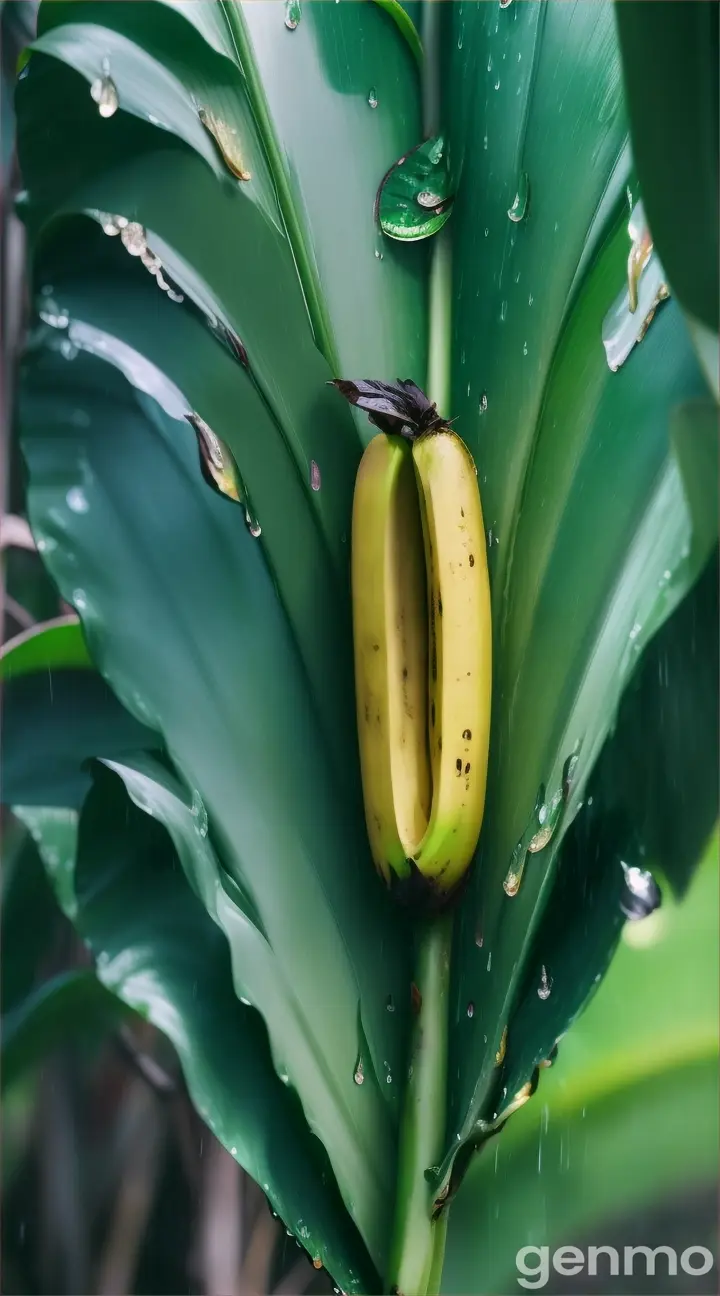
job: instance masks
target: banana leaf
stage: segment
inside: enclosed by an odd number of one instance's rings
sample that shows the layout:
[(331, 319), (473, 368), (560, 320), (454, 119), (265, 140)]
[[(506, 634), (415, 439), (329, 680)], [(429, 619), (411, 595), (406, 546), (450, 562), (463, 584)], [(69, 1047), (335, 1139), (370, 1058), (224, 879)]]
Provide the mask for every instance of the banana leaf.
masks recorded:
[(503, 1135), (489, 1142), (470, 1169), (450, 1217), (443, 1292), (508, 1292), (517, 1280), (514, 1256), (525, 1245), (554, 1247), (572, 1241), (608, 1242), (613, 1223), (643, 1210), (643, 1233), (622, 1240), (648, 1241), (648, 1212), (668, 1201), (677, 1202), (697, 1188), (713, 1184), (716, 1167), (713, 1152), (717, 1138), (717, 1058), (718, 1038), (717, 965), (718, 839), (715, 833), (686, 897), (678, 904), (670, 900), (644, 923), (627, 925), (616, 959), (587, 1012), (562, 1042), (554, 1069), (543, 1074), (537, 1099), (515, 1115)]
[[(410, 1003), (411, 922), (391, 910), (372, 871), (363, 824), (353, 714), (347, 551), (354, 472), (370, 430), (324, 385), (332, 376), (427, 379), (450, 363), (449, 409), (475, 458), (486, 520), (493, 601), (495, 676), (488, 804), (480, 848), (456, 921), (447, 1150), (435, 1187), (496, 1106), (501, 1050), (524, 1082), (536, 1050), (523, 1048), (522, 1006), (547, 911), (563, 935), (564, 870), (585, 833), (594, 844), (599, 902), (585, 916), (595, 938), (579, 984), (584, 998), (617, 942), (617, 852), (632, 832), (657, 838), (659, 806), (604, 803), (585, 821), (577, 817), (624, 695), (657, 631), (694, 585), (717, 540), (669, 440), (672, 411), (705, 395), (705, 385), (678, 304), (647, 301), (633, 314), (626, 275), (639, 194), (630, 156), (613, 11), (610, 4), (446, 5), (428, 30), (421, 75), (412, 27), (388, 4), (104, 4), (60, 1), (40, 6), (39, 39), (17, 93), (25, 218), (33, 243), (36, 322), (26, 357), (21, 418), (32, 524), (52, 576), (80, 614), (93, 660), (129, 712), (158, 734), (213, 852), (191, 852), (198, 911), (217, 926), (215, 876), (270, 946), (277, 984), (267, 986), (263, 1010), (276, 1070), (287, 1076), (308, 1121), (321, 1136), (343, 1200), (362, 1236), (370, 1269), (385, 1272)], [(400, 245), (382, 236), (373, 216), (378, 186), (393, 165), (422, 140), (433, 103), (439, 103), (457, 196), (439, 245)], [(295, 989), (336, 1104), (333, 1119), (317, 1123), (317, 1088), (301, 1045), (279, 1054), (284, 984)], [(561, 808), (543, 847), (530, 853), (513, 895), (502, 887), (554, 803)], [(204, 479), (195, 434), (220, 454), (222, 500)], [(144, 913), (161, 939), (164, 872)], [(351, 1138), (367, 1161), (360, 1180), (345, 1152)], [(559, 1020), (574, 1017), (582, 1004), (557, 997)], [(214, 1079), (210, 1063), (195, 1085), (197, 1105)], [(684, 813), (692, 815), (706, 789), (690, 785)], [(663, 272), (655, 255), (638, 289)]]

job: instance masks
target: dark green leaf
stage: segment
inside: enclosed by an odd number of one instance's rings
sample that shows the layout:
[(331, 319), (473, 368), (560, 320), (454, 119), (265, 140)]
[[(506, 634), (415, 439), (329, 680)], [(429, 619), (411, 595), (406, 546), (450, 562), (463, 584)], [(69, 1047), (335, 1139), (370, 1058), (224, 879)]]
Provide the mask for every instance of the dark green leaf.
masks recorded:
[(87, 759), (99, 755), (111, 756), (145, 747), (156, 749), (161, 745), (158, 736), (128, 713), (95, 670), (89, 668), (89, 659), (79, 623), (74, 617), (37, 627), (7, 644), (0, 659), (0, 674), (3, 679), (3, 800), (8, 805), (78, 807), (91, 780), (82, 766)]
[(3, 1018), (2, 1061), (2, 1087), (10, 1086), (26, 1071), (43, 1063), (53, 1051), (77, 1040), (95, 1041), (115, 1028), (128, 1013), (123, 1004), (105, 988), (92, 971), (79, 971), (60, 974), (41, 985)]
[(209, 917), (187, 883), (165, 828), (130, 803), (119, 778), (107, 771), (100, 771), (81, 816), (75, 884), (79, 927), (96, 956), (98, 974), (105, 987), (167, 1034), (178, 1052), (194, 1102), (216, 1135), (268, 1194), (272, 1204), (308, 1251), (322, 1261), (346, 1291), (373, 1290), (377, 1281), (344, 1207), (318, 1141), (311, 1136), (295, 1093), (284, 1086), (275, 1071), (261, 1015), (241, 1003), (234, 993), (229, 951), (225, 935)]
[(718, 250), (720, 231), (718, 204), (720, 173), (718, 113), (720, 108), (718, 6), (710, 0), (698, 0), (690, 5), (677, 0), (626, 0), (615, 5), (634, 155), (655, 243), (672, 286), (685, 309), (717, 335), (719, 323), (718, 292), (719, 275)]
[[(465, 66), (475, 67), (483, 93), (468, 97), (468, 78), (454, 78), (452, 155), (466, 158), (453, 216), (455, 287), (453, 415), (476, 460), (488, 534), (495, 640), (494, 718), (487, 808), (476, 868), (462, 906), (456, 949), (456, 1020), (451, 1032), (450, 1074), (460, 1072), (452, 1101), (448, 1162), (479, 1116), (492, 1117), (498, 1051), (522, 985), (540, 916), (551, 894), (559, 845), (574, 817), (640, 651), (694, 580), (700, 564), (687, 557), (692, 525), (668, 439), (669, 409), (703, 389), (677, 306), (663, 306), (618, 373), (609, 371), (602, 343), (603, 319), (625, 285), (629, 245), (621, 184), (629, 177), (611, 9), (607, 6), (564, 5), (452, 8), (451, 19)], [(576, 754), (572, 783), (554, 835), (542, 826), (560, 809), (565, 769)], [(522, 222), (510, 218), (522, 173), (530, 199)], [(596, 954), (603, 967), (614, 937), (611, 924)], [(566, 112), (574, 127), (558, 137), (556, 122)], [(598, 169), (581, 164), (590, 152)]]
[[(33, 384), (25, 404), (25, 449), (30, 469), (30, 509), (38, 535), (64, 540), (48, 557), (59, 584), (81, 609), (92, 652), (111, 675), (121, 697), (160, 730), (218, 847), (223, 866), (253, 903), (287, 985), (293, 986), (312, 1028), (318, 1056), (349, 1123), (363, 1137), (384, 1188), (366, 1192), (352, 1179), (341, 1146), (327, 1145), (335, 1174), (380, 1264), (389, 1222), (384, 1204), (393, 1187), (397, 1078), (402, 1071), (409, 1006), (408, 941), (403, 919), (393, 911), (374, 875), (359, 809), (332, 770), (305, 676), (258, 544), (247, 531), (240, 510), (208, 489), (199, 471), (193, 433), (187, 423), (168, 418), (152, 401), (141, 407), (122, 378), (98, 360), (80, 354), (71, 362), (48, 355), (34, 366)], [(317, 1099), (296, 1058), (288, 1053), (283, 1064), (309, 1111)], [(67, 506), (67, 492), (84, 479), (87, 509), (79, 514)], [(67, 406), (84, 408), (87, 419), (69, 435)], [(366, 1083), (359, 1088), (353, 1080), (360, 1048), (364, 1050)], [(385, 1008), (389, 995), (398, 1008), (391, 1016)], [(84, 573), (81, 591), (75, 586), (77, 569)]]

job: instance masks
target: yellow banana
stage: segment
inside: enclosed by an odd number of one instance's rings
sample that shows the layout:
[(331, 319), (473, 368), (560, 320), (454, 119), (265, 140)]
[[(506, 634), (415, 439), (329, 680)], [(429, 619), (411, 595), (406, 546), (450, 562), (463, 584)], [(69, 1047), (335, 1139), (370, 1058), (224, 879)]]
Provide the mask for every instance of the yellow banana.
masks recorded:
[(488, 752), (491, 692), (490, 601), (485, 532), (474, 464), (462, 440), (448, 428), (426, 432), (413, 444), (413, 457), (418, 480), (427, 572), (429, 624), (429, 727), (433, 791), (429, 826), (412, 856), (422, 876), (432, 879), (444, 891), (452, 890), (465, 872), (477, 844), (484, 812)]
[(430, 798), (430, 775), (427, 729), (427, 656), (424, 553), (410, 445), (399, 437), (380, 434), (367, 447), (359, 467), (354, 496), (352, 538), (352, 581), (357, 717), (366, 818), (373, 859), (387, 882), (410, 875), (408, 858), (427, 827)]
[(401, 879), (409, 896), (435, 899), (449, 894), (461, 880), (473, 855), (483, 819), (488, 754), (491, 690), (491, 621), (485, 534), (476, 473), (469, 451), (414, 383), (336, 382), (349, 401), (368, 410), (382, 432), (368, 445), (358, 470), (353, 508), (352, 586), (358, 729), (367, 826), (374, 861), (388, 884)]

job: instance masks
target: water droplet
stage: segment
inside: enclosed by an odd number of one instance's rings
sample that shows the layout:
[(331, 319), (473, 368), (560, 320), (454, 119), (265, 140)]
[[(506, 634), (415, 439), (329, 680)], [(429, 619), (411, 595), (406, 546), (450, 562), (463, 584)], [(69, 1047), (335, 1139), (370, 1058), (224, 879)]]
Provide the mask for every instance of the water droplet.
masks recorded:
[(501, 322), (505, 322), (507, 315), (507, 301), (503, 300), (501, 304), (500, 314), (500, 318)]
[[(208, 109), (200, 106), (198, 113), (201, 122), (214, 139), (223, 160), (230, 171), (237, 179), (246, 182), (251, 179), (251, 174), (244, 166), (240, 145), (236, 130)], [(299, 3), (297, 7), (299, 12)]]
[(147, 251), (146, 235), (144, 227), (139, 222), (131, 221), (121, 230), (121, 239), (124, 246), (131, 256), (140, 256)]
[(498, 77), (493, 88), (497, 91), (500, 87), (500, 78)]
[(82, 486), (74, 486), (69, 489), (66, 495), (66, 502), (71, 511), (77, 514), (83, 514), (89, 512), (89, 503)]
[(429, 237), (440, 229), (450, 216), (454, 198), (451, 186), (451, 178), (444, 152), (444, 138), (439, 136), (424, 142), (401, 157), (383, 178), (376, 201), (376, 208), (381, 230), (390, 237), (399, 240), (416, 241)]
[(620, 908), (629, 921), (637, 921), (645, 918), (660, 906), (662, 899), (660, 890), (653, 876), (649, 871), (634, 865), (628, 865), (620, 860), (625, 877), (625, 894), (621, 897)]
[(508, 1030), (507, 1025), (503, 1030), (499, 1046), (495, 1056), (495, 1062), (496, 1066), (502, 1065), (506, 1054)]
[(221, 494), (239, 503), (244, 501), (245, 491), (236, 462), (229, 448), (196, 412), (184, 415), (196, 433), (203, 474), (208, 482)]
[(356, 1063), (353, 1077), (355, 1084), (362, 1085), (365, 1079), (363, 1062), (361, 1057), (359, 1057)]
[(117, 90), (112, 78), (108, 75), (109, 69), (109, 62), (105, 59), (103, 63), (103, 75), (92, 82), (90, 91), (93, 101), (97, 104), (99, 115), (104, 118), (111, 118), (118, 109), (119, 103)]
[(368, 104), (371, 109), (376, 109), (378, 105), (378, 99), (376, 90), (373, 86), (369, 91), (367, 100)]
[(541, 972), (541, 982), (537, 992), (538, 996), (542, 1001), (547, 1000), (550, 996), (552, 988), (552, 979), (549, 979), (545, 965), (542, 965)]
[(503, 888), (506, 894), (512, 898), (518, 894), (522, 880), (527, 854), (523, 839), (520, 840), (513, 851), (509, 867), (503, 882)]
[(429, 190), (422, 190), (416, 196), (417, 203), (422, 207), (428, 209), (432, 209), (440, 205), (443, 200), (442, 196)]
[(488, 400), (487, 395), (484, 391), (480, 396), (478, 408), (478, 412), (481, 416), (483, 414), (487, 411), (488, 405)]
[(550, 841), (560, 820), (564, 804), (562, 791), (558, 791), (554, 796), (549, 804), (542, 804), (537, 813), (539, 827), (530, 840), (526, 849), (531, 853), (536, 853), (544, 849)]
[(576, 772), (579, 759), (579, 751), (575, 750), (566, 760), (563, 768), (562, 781), (562, 791), (564, 799), (568, 800)]
[(523, 355), (526, 356), (528, 355), (528, 345), (526, 340), (523, 345)]
[(207, 837), (208, 831), (208, 818), (207, 811), (199, 792), (194, 789), (190, 812), (193, 818), (195, 829), (203, 839)]
[(286, 0), (284, 21), (287, 29), (293, 31), (296, 29), (301, 19), (301, 9), (300, 0)]
[(488, 136), (486, 133), (483, 138), (483, 148), (486, 152), (488, 148)]
[(467, 1011), (467, 1017), (471, 1019), (474, 1017), (475, 1007), (474, 1002), (470, 1001), (467, 1006), (466, 1013)]
[(635, 622), (632, 627), (629, 634), (630, 640), (634, 641), (638, 636), (642, 630), (642, 626), (639, 622)]
[(529, 183), (527, 174), (522, 172), (519, 179), (517, 191), (512, 204), (507, 213), (510, 220), (516, 223), (521, 222), (527, 214), (529, 202)]
[(375, 249), (374, 255), (376, 259), (381, 260), (383, 259), (383, 254), (379, 249)]
[(321, 474), (320, 469), (316, 461), (312, 460), (310, 467), (310, 482), (312, 490), (318, 492), (321, 487)]
[(492, 952), (489, 952), (488, 956), (487, 965), (487, 970), (488, 974), (491, 970), (492, 964)]
[(236, 1156), (237, 1154), (237, 1149), (234, 1145), (230, 1150), (231, 1151), (231, 1155)]
[(253, 514), (248, 507), (246, 507), (245, 514), (245, 519), (248, 530), (251, 536), (254, 538), (260, 537), (262, 530), (261, 526), (258, 520)]
[(79, 613), (87, 609), (87, 597), (85, 593), (82, 589), (75, 589), (72, 593), (71, 600), (75, 608)]
[(241, 1003), (245, 1006), (252, 1006), (250, 999), (241, 995), (239, 998)]
[(390, 1013), (394, 1013), (395, 1009), (394, 1001), (392, 995), (388, 995), (386, 1001), (386, 1010)]
[(315, 1256), (312, 1262), (314, 1268), (318, 1270), (322, 1268), (322, 1261), (319, 1256)]
[(513, 1), (511, 0), (499, 0), (499, 5), (500, 9), (507, 9)]

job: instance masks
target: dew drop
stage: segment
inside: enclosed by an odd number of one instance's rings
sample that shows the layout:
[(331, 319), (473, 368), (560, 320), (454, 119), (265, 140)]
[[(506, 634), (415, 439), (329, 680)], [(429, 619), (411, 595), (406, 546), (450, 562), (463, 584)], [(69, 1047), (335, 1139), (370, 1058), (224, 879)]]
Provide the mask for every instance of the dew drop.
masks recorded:
[(527, 174), (522, 172), (519, 179), (517, 191), (512, 204), (507, 213), (510, 220), (515, 223), (521, 222), (527, 214), (529, 201), (529, 183)]
[(510, 7), (512, 0), (499, 0), (499, 5), (500, 9), (506, 9)]
[(379, 249), (375, 249), (374, 255), (376, 259), (381, 260), (383, 259), (383, 254)]
[(71, 511), (77, 514), (83, 514), (89, 512), (89, 503), (82, 486), (74, 486), (69, 489), (66, 495), (66, 502)]
[(378, 98), (376, 89), (372, 86), (368, 94), (367, 100), (368, 104), (371, 109), (376, 109), (378, 106)]
[(470, 1020), (474, 1017), (475, 1007), (474, 1002), (470, 1001), (467, 1006), (466, 1013), (467, 1011), (467, 1016)]
[(85, 593), (82, 589), (74, 589), (71, 600), (75, 608), (79, 613), (87, 609), (87, 597)]
[(310, 482), (312, 490), (318, 492), (321, 487), (321, 474), (320, 469), (316, 461), (312, 460), (310, 467)]
[(97, 104), (99, 115), (104, 118), (111, 118), (118, 109), (119, 103), (117, 90), (113, 80), (108, 74), (109, 61), (103, 60), (103, 75), (92, 82), (90, 91), (93, 101)]
[(621, 910), (629, 921), (638, 921), (649, 916), (662, 903), (662, 894), (651, 872), (634, 865), (628, 865), (620, 860), (625, 877), (625, 892), (621, 898), (620, 905)]
[(530, 840), (526, 849), (531, 853), (537, 853), (547, 846), (553, 835), (560, 819), (564, 803), (563, 792), (559, 790), (554, 796), (549, 804), (543, 803), (537, 813), (539, 827)]
[(507, 315), (507, 301), (503, 300), (501, 304), (500, 314), (500, 318), (501, 322), (505, 322)]
[(363, 1062), (361, 1057), (359, 1057), (356, 1063), (353, 1077), (355, 1085), (362, 1085), (365, 1079)]
[(528, 355), (528, 345), (526, 340), (523, 345), (523, 355), (526, 356)]
[(538, 996), (542, 1001), (547, 1000), (550, 996), (552, 988), (552, 979), (549, 979), (545, 965), (542, 965), (541, 972), (541, 982), (537, 992)]
[(301, 9), (300, 0), (286, 0), (284, 21), (287, 29), (293, 32), (297, 27), (301, 18)]
[(254, 538), (260, 537), (262, 530), (261, 526), (258, 520), (246, 506), (245, 513), (245, 519), (248, 530), (251, 536)]
[(509, 867), (503, 882), (503, 888), (506, 894), (512, 898), (518, 894), (522, 880), (527, 853), (522, 839), (513, 850)]
[(503, 1030), (499, 1046), (495, 1056), (495, 1062), (496, 1066), (501, 1066), (506, 1056), (508, 1029), (506, 1025)]
[(488, 400), (487, 395), (484, 391), (480, 397), (478, 407), (478, 412), (481, 416), (483, 414), (487, 411), (488, 405)]
[(393, 997), (392, 995), (388, 995), (386, 1001), (386, 1010), (390, 1013), (395, 1013), (395, 1007)]
[(440, 205), (443, 201), (442, 196), (430, 190), (422, 190), (417, 194), (416, 199), (418, 205), (426, 209), (432, 209)]

